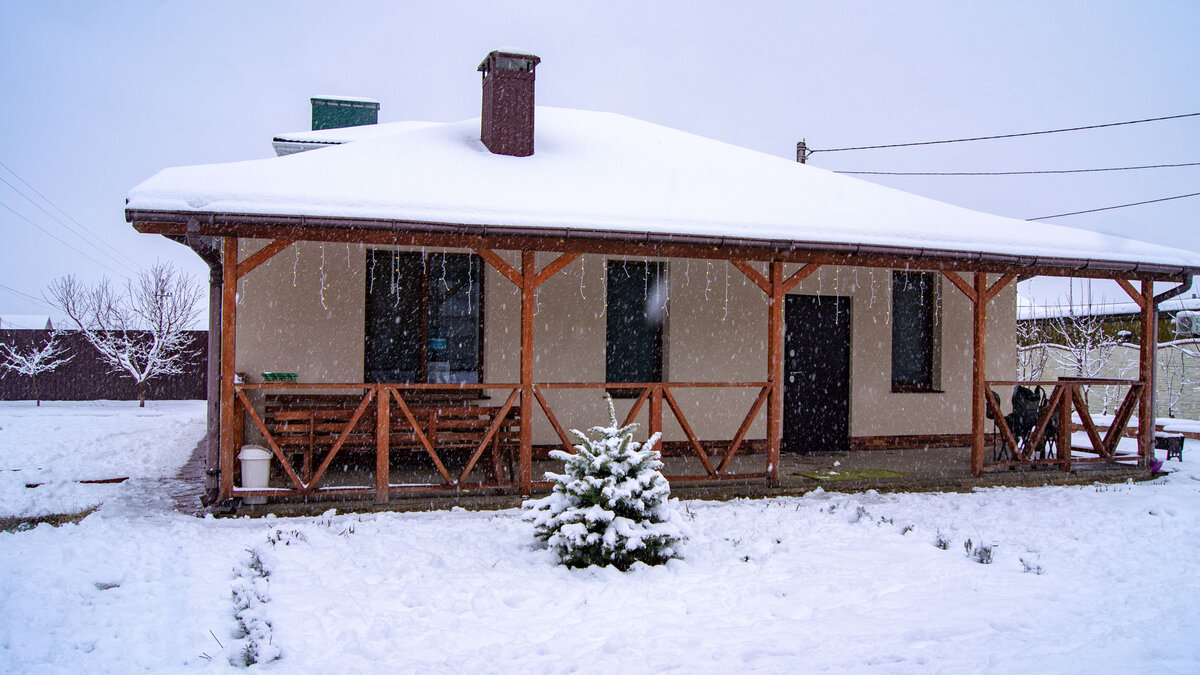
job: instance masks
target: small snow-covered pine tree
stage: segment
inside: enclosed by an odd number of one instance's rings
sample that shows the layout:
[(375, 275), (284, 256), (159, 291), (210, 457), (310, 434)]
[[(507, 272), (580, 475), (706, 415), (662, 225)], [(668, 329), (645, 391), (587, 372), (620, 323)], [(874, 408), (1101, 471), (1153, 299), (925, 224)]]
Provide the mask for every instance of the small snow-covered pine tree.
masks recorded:
[(555, 483), (552, 494), (540, 499), (525, 502), (526, 518), (534, 524), (536, 536), (557, 552), (561, 563), (569, 567), (612, 566), (627, 571), (636, 561), (655, 566), (678, 556), (677, 546), (685, 537), (682, 519), (669, 499), (670, 486), (659, 470), (663, 466), (655, 447), (661, 434), (654, 434), (644, 445), (633, 440), (637, 424), (620, 427), (610, 396), (607, 401), (610, 421), (608, 426), (590, 428), (593, 438), (576, 430), (571, 431), (581, 442), (575, 446), (575, 455), (555, 449), (550, 456), (565, 461), (564, 474), (547, 472), (546, 477)]

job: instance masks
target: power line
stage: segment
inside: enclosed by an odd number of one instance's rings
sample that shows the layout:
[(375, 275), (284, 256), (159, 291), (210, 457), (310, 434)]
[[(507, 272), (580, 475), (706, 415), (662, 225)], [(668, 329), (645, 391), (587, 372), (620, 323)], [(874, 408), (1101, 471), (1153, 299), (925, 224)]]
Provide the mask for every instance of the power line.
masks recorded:
[(1120, 122), (1038, 131), (975, 137), (930, 141), (849, 147), (824, 149), (817, 149), (807, 150), (808, 154), (820, 152), (832, 152), (906, 147), (964, 142), (1010, 138), (1058, 133), (1103, 128), (1200, 116), (1200, 112), (1142, 119)]
[(0, 284), (0, 289), (7, 291), (11, 293), (25, 298), (53, 310), (59, 309), (44, 300), (12, 288), (2, 284)]
[(34, 221), (21, 214), (0, 200), (0, 205), (18, 217), (40, 230), (47, 235), (95, 263), (124, 278), (128, 278), (125, 274), (92, 257), (54, 234)]
[(1200, 192), (1192, 193), (1150, 200), (1085, 210), (1073, 212), (1050, 215), (1026, 219), (1032, 221), (1049, 219), (1103, 211), (1153, 203), (1161, 202), (1191, 197), (1200, 196)]
[(135, 260), (114, 247), (102, 238), (91, 232), (89, 228), (81, 223), (43, 194), (7, 165), (0, 161), (0, 165), (30, 190), (43, 200), (72, 221), (90, 237), (126, 260), (119, 260), (109, 253), (100, 249), (96, 245), (84, 238), (82, 234), (58, 217), (47, 210), (18, 188), (0, 176), (0, 181), (7, 185), (24, 198), (44, 213), (49, 216), (90, 246), (122, 265), (131, 264), (140, 268), (140, 264)]
[(985, 172), (900, 172), (878, 171), (835, 171), (835, 173), (851, 175), (882, 175), (905, 176), (996, 176), (1019, 175), (1063, 174), (1122, 171), (1149, 169), (1200, 166), (1200, 162), (1191, 162), (1187, 163), (1163, 164), (1102, 168), (1054, 170), (1007, 171)]

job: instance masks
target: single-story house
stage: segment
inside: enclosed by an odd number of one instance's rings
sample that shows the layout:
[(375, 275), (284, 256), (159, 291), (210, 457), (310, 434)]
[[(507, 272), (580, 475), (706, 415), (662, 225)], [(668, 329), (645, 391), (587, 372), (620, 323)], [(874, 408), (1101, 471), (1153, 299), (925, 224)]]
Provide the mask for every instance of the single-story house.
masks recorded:
[[(547, 448), (569, 446), (567, 431), (603, 421), (604, 392), (614, 395), (620, 414), (663, 433), (668, 476), (672, 481), (779, 480), (780, 453), (927, 445), (969, 446), (970, 471), (1051, 462), (1018, 451), (1006, 462), (989, 461), (984, 452), (986, 410), (1015, 376), (1015, 279), (1024, 274), (1118, 279), (1153, 327), (1159, 301), (1153, 282), (1175, 282), (1184, 290), (1200, 267), (1198, 254), (1088, 231), (980, 213), (617, 114), (534, 106), (535, 55), (492, 51), (482, 64), (482, 117), (461, 122), (318, 130), (274, 139), (279, 158), (166, 169), (129, 191), (126, 216), (138, 231), (171, 237), (191, 246), (212, 265), (212, 420), (220, 431), (211, 456), (219, 498), (370, 495), (381, 503), (398, 494), (474, 487), (528, 493), (543, 487), (533, 468)], [(244, 441), (267, 446), (283, 481), (264, 488), (240, 484), (235, 459)], [(1129, 387), (1127, 410), (1152, 405), (1153, 349)], [(1056, 386), (1051, 405), (1060, 410), (1073, 404), (1074, 384)], [(1141, 428), (1140, 461), (1153, 459), (1151, 429)], [(1096, 438), (1101, 461), (1114, 459), (1113, 447)], [(1070, 468), (1069, 450), (1051, 463)], [(348, 475), (331, 476), (365, 456)], [(321, 106), (355, 101), (328, 97)]]

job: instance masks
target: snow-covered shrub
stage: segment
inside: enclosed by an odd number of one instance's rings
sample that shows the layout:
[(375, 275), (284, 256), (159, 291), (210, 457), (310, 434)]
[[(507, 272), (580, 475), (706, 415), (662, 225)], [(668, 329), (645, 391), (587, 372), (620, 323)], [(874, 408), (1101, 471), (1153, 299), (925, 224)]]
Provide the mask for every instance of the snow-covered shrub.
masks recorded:
[(271, 620), (267, 617), (266, 606), (269, 601), (268, 578), (270, 574), (269, 565), (264, 561), (262, 551), (248, 550), (249, 558), (235, 569), (236, 576), (232, 590), (235, 617), (241, 630), (242, 648), (236, 655), (236, 661), (231, 659), (232, 664), (246, 666), (275, 660), (281, 657), (280, 649), (273, 644)]
[(655, 446), (661, 437), (656, 432), (644, 445), (633, 440), (636, 424), (620, 427), (611, 398), (608, 398), (609, 426), (589, 429), (594, 438), (575, 430), (571, 431), (580, 441), (574, 454), (556, 450), (550, 456), (565, 462), (564, 474), (547, 472), (545, 477), (555, 483), (552, 493), (544, 498), (528, 501), (522, 506), (527, 510), (526, 519), (534, 524), (536, 537), (558, 553), (560, 562), (568, 567), (611, 566), (627, 571), (636, 561), (655, 566), (678, 556), (677, 545), (685, 538), (682, 520), (669, 498), (669, 484), (659, 470), (663, 466)]

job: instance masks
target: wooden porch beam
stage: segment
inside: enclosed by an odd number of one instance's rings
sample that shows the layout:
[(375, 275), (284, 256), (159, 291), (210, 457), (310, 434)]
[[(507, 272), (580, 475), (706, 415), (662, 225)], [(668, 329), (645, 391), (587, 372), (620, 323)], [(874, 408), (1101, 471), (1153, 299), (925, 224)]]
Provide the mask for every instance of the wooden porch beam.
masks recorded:
[(223, 276), (220, 339), (221, 346), (220, 383), (219, 500), (232, 499), (235, 447), (239, 433), (233, 428), (239, 418), (235, 415), (234, 384), (236, 366), (235, 357), (235, 340), (238, 240), (234, 237), (226, 237), (223, 242), (222, 272)]
[(768, 280), (764, 277), (746, 261), (742, 260), (731, 260), (730, 263), (739, 270), (751, 281), (769, 296), (771, 293), (771, 288)]
[(809, 276), (818, 270), (820, 265), (816, 263), (809, 263), (793, 274), (786, 280), (782, 282), (783, 290), (785, 294), (789, 292), (796, 286)]
[(580, 253), (564, 253), (547, 265), (537, 274), (534, 284), (535, 288), (540, 286), (580, 256)]
[(291, 239), (277, 239), (269, 243), (237, 264), (237, 271), (236, 275), (239, 280), (260, 265), (291, 245), (295, 244), (295, 240)]
[(993, 299), (1010, 283), (1016, 279), (1018, 275), (1010, 273), (1004, 275), (990, 286), (985, 293), (985, 302), (989, 302)]
[(519, 288), (522, 286), (522, 281), (521, 274), (511, 265), (496, 253), (492, 250), (484, 248), (477, 248), (473, 250), (502, 275)]
[(1127, 279), (1114, 279), (1117, 283), (1129, 296), (1138, 306), (1140, 310), (1144, 311), (1145, 307), (1144, 300), (1141, 292), (1134, 287)]
[(941, 270), (942, 275), (947, 279), (967, 297), (972, 303), (976, 302), (977, 295), (975, 290), (956, 272), (949, 270)]

